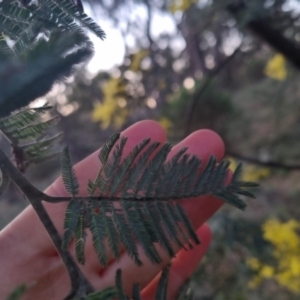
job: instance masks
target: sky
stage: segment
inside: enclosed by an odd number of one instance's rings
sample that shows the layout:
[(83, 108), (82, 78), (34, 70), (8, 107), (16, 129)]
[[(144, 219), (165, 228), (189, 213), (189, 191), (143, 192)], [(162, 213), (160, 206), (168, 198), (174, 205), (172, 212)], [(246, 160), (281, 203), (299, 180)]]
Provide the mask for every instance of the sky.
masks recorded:
[[(109, 19), (102, 19), (97, 22), (106, 33), (106, 39), (102, 40), (95, 36), (91, 32), (90, 37), (94, 44), (95, 52), (94, 56), (88, 65), (88, 70), (93, 74), (101, 70), (110, 70), (113, 66), (122, 64), (124, 58), (125, 52), (124, 42), (120, 30), (114, 27), (112, 23)], [(176, 25), (171, 16), (167, 14), (163, 14), (159, 12), (154, 12), (153, 17), (153, 21), (151, 24), (151, 35), (154, 37), (164, 32), (174, 33), (176, 29)], [(146, 11), (143, 7), (139, 7), (136, 12), (141, 18), (147, 18)], [(85, 10), (88, 15), (93, 17), (90, 10), (90, 7), (86, 6)]]

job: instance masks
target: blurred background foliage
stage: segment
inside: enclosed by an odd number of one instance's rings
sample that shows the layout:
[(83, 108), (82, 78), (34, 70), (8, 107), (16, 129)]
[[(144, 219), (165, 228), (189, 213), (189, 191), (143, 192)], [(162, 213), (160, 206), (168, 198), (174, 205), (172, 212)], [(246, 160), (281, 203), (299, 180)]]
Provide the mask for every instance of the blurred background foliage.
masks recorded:
[[(210, 222), (213, 232), (213, 240), (208, 254), (188, 285), (196, 291), (193, 299), (203, 300), (282, 299), (300, 299), (300, 211), (299, 207), (300, 193), (299, 177), (300, 165), (300, 72), (300, 0), (254, 0), (250, 1), (226, 0), (86, 0), (83, 5), (97, 20), (109, 20), (107, 26), (117, 31), (123, 40), (103, 59), (112, 61), (111, 68), (104, 70), (101, 66), (89, 65), (65, 84), (57, 85), (47, 97), (38, 101), (48, 101), (55, 106), (62, 119), (58, 127), (65, 132), (64, 142), (69, 144), (76, 162), (100, 147), (103, 141), (114, 132), (143, 119), (154, 119), (164, 127), (171, 142), (176, 143), (195, 130), (206, 128), (216, 131), (223, 139), (233, 168), (240, 160), (244, 162), (243, 180), (260, 181), (261, 186), (257, 191), (257, 199), (249, 203), (245, 214), (225, 205)], [(57, 175), (59, 161), (54, 161), (28, 171), (28, 177), (43, 190)], [(0, 211), (6, 211), (0, 222), (2, 227), (26, 204), (23, 199), (17, 199), (12, 188), (7, 194), (6, 200), (0, 202)], [(124, 51), (123, 61), (116, 65), (113, 58)], [(103, 58), (102, 52), (98, 51), (99, 63)], [(98, 64), (95, 58), (91, 64)]]

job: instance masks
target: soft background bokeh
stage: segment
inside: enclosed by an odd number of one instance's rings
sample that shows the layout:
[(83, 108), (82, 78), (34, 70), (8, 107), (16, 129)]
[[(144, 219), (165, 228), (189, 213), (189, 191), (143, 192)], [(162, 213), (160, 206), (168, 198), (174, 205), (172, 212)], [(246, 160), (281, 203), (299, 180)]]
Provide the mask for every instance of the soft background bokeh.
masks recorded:
[[(246, 213), (225, 205), (210, 222), (213, 232), (213, 242), (207, 255), (192, 279), (191, 284), (197, 300), (299, 299), (300, 295), (300, 141), (300, 72), (292, 57), (286, 57), (270, 46), (270, 42), (257, 32), (251, 31), (250, 21), (263, 21), (279, 34), (271, 38), (283, 37), (298, 46), (300, 42), (300, 0), (252, 0), (238, 15), (229, 13), (228, 4), (241, 2), (232, 0), (90, 0), (85, 3), (86, 12), (98, 20), (108, 36), (105, 42), (95, 40), (96, 55), (87, 66), (65, 84), (55, 86), (47, 98), (62, 117), (58, 130), (65, 132), (63, 143), (68, 143), (75, 163), (100, 147), (104, 140), (117, 130), (122, 130), (137, 121), (150, 118), (158, 121), (166, 130), (170, 141), (176, 143), (193, 131), (203, 128), (209, 128), (217, 132), (224, 140), (232, 168), (241, 160), (245, 162), (243, 180), (259, 181), (262, 186), (256, 191), (257, 199), (249, 201)], [(4, 226), (28, 204), (11, 185), (0, 203), (0, 227)], [(43, 189), (59, 175), (58, 159), (30, 169), (27, 176), (36, 186)], [(40, 99), (38, 103), (42, 103), (47, 99)]]

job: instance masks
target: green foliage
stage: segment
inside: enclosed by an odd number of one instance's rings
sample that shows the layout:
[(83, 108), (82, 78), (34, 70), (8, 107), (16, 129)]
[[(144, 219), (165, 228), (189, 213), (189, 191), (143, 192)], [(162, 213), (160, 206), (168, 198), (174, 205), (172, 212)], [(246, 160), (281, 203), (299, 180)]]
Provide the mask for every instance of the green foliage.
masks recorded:
[(62, 152), (61, 160), (62, 172), (62, 177), (64, 184), (65, 187), (69, 194), (71, 194), (73, 198), (74, 196), (78, 194), (79, 186), (79, 184), (74, 170), (71, 165), (68, 147), (65, 147)]
[(75, 234), (75, 243), (76, 257), (79, 263), (84, 265), (85, 261), (84, 250), (86, 234), (85, 231), (86, 223), (85, 225), (86, 217), (84, 213), (80, 212), (77, 217), (78, 217), (78, 219)]
[[(150, 139), (146, 139), (136, 146), (129, 154), (124, 157), (123, 152), (127, 139), (116, 134), (104, 144), (100, 151), (99, 156), (102, 166), (94, 181), (89, 181), (88, 188), (89, 195), (97, 197), (83, 199), (75, 198), (69, 202), (66, 214), (65, 223), (64, 248), (66, 249), (73, 235), (75, 235), (75, 248), (79, 262), (84, 263), (83, 253), (84, 243), (84, 231), (87, 226), (91, 229), (94, 245), (100, 264), (107, 266), (106, 250), (104, 240), (108, 238), (108, 245), (114, 257), (119, 258), (121, 244), (137, 266), (142, 264), (136, 247), (136, 241), (140, 244), (149, 259), (154, 263), (160, 263), (161, 259), (153, 244), (158, 242), (172, 258), (175, 254), (173, 247), (174, 243), (181, 247), (187, 244), (192, 247), (190, 240), (196, 243), (200, 243), (183, 208), (177, 204), (175, 200), (199, 197), (206, 194), (214, 195), (241, 209), (245, 208), (245, 203), (239, 198), (239, 194), (249, 197), (255, 197), (246, 189), (257, 184), (239, 181), (240, 165), (236, 170), (229, 185), (225, 184), (229, 163), (225, 160), (217, 165), (216, 159), (212, 156), (203, 171), (199, 173), (201, 162), (196, 156), (187, 153), (187, 148), (181, 149), (171, 160), (165, 161), (172, 148), (170, 144), (150, 143)], [(63, 164), (62, 169), (63, 179), (67, 190), (74, 198), (78, 191), (77, 180), (66, 149), (63, 153)], [(84, 222), (85, 218), (89, 218), (89, 222)]]
[(62, 248), (65, 250), (67, 250), (69, 244), (76, 230), (80, 212), (80, 203), (74, 199), (72, 199), (69, 203), (67, 208), (66, 211), (64, 225), (65, 232), (64, 233)]
[[(55, 135), (51, 137), (44, 136), (48, 129), (57, 124), (59, 117), (50, 118), (46, 121), (42, 121), (43, 116), (51, 110), (50, 106), (45, 105), (38, 108), (28, 108), (22, 109), (11, 114), (10, 116), (0, 119), (0, 129), (10, 142), (11, 144), (15, 162), (20, 171), (24, 172), (30, 164), (35, 164), (45, 160), (55, 158), (58, 154), (58, 152), (54, 152), (53, 148), (57, 141), (59, 141), (62, 135), (61, 133)], [(1, 188), (3, 188), (2, 184)]]
[(38, 34), (44, 33), (47, 37), (52, 30), (59, 29), (60, 31), (73, 30), (80, 30), (82, 25), (93, 32), (102, 39), (105, 37), (104, 31), (90, 18), (77, 7), (72, 1), (66, 0), (59, 1), (51, 0), (41, 0), (22, 7), (20, 1), (14, 1), (10, 3), (3, 1), (0, 5), (0, 28), (3, 33), (13, 41), (12, 52), (18, 55), (38, 41)]
[[(58, 1), (54, 0), (40, 0), (43, 6), (44, 5), (46, 9), (50, 9), (50, 11), (53, 6), (55, 6), (55, 8), (58, 12), (57, 16), (63, 16), (63, 21), (65, 21), (66, 22), (68, 26), (74, 26), (75, 20), (77, 21), (83, 26), (87, 28), (99, 37), (99, 38), (104, 39), (105, 35), (104, 31), (89, 17), (83, 12), (79, 10), (77, 6), (71, 1), (67, 0), (62, 0)], [(69, 20), (73, 20), (71, 24), (70, 25)], [(78, 29), (78, 25), (76, 23), (77, 27)]]

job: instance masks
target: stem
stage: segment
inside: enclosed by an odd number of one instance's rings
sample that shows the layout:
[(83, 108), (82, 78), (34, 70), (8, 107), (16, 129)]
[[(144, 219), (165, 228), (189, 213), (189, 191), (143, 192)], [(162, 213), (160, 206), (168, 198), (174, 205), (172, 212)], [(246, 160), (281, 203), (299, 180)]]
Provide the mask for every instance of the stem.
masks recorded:
[(41, 202), (44, 198), (45, 194), (34, 187), (22, 174), (12, 163), (0, 148), (0, 167), (3, 173), (7, 174), (11, 179), (18, 187), (29, 201), (36, 212), (40, 220), (46, 229), (53, 243), (61, 257), (64, 263), (70, 278), (71, 282), (71, 291), (66, 299), (72, 299), (74, 296), (79, 297), (84, 296), (89, 293), (94, 292), (94, 288), (92, 286), (84, 276), (78, 267), (76, 263), (73, 258), (68, 251), (65, 251), (61, 249), (62, 242), (61, 238), (57, 230), (49, 216), (46, 210)]
[[(167, 201), (174, 200), (179, 199), (177, 200), (182, 200), (182, 196), (175, 197), (177, 196), (175, 195), (163, 197), (159, 197), (159, 199), (156, 197), (140, 197), (138, 198), (134, 196), (122, 197), (112, 196), (114, 197), (104, 196), (98, 196), (90, 197), (92, 196), (82, 197), (54, 197), (44, 194), (44, 196), (43, 200), (50, 203), (68, 202), (72, 200), (73, 199), (77, 199), (83, 201), (89, 201), (93, 200), (100, 201), (104, 201), (108, 200), (113, 202), (117, 202), (125, 200), (135, 202), (156, 201)], [(200, 196), (203, 194), (199, 193), (201, 194), (185, 196), (185, 198), (195, 198)]]

